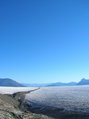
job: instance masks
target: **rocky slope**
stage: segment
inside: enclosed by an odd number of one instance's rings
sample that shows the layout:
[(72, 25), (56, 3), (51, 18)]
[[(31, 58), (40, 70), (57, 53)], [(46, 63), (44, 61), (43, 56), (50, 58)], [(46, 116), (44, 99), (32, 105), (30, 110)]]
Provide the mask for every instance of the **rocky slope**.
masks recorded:
[[(20, 92), (12, 94), (0, 94), (0, 119), (53, 119), (49, 117), (41, 114), (36, 114), (26, 110), (25, 108), (24, 110), (24, 98), (26, 93), (30, 93), (30, 91), (26, 91), (24, 92)], [(37, 90), (36, 88), (35, 90)]]

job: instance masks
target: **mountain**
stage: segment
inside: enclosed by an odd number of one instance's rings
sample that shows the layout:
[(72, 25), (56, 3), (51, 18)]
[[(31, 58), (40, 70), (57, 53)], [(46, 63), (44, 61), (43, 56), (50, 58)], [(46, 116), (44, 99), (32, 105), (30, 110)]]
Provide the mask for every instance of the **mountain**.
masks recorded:
[(86, 79), (85, 78), (81, 79), (78, 83), (74, 82), (64, 83), (61, 82), (53, 83), (47, 86), (69, 86), (82, 85), (89, 85), (89, 79)]
[(71, 86), (84, 85), (89, 85), (89, 79), (86, 79), (84, 78), (82, 79), (78, 82), (72, 82), (66, 83), (58, 82), (54, 83), (50, 83), (36, 84), (24, 84), (22, 85), (27, 86), (30, 87), (28, 86), (35, 87), (44, 87), (57, 86)]
[(6, 86), (10, 87), (8, 86), (13, 87), (26, 87), (24, 86), (32, 87), (43, 87), (56, 86), (70, 86), (83, 85), (89, 85), (89, 79), (84, 79), (86, 78), (80, 79), (82, 80), (77, 83), (75, 82), (64, 83), (60, 82), (53, 83), (49, 83), (37, 84), (22, 84), (15, 81), (9, 78), (0, 78), (0, 86)]
[(45, 87), (51, 84), (52, 83), (43, 83), (35, 84), (31, 84), (23, 83), (24, 86), (31, 87)]
[(23, 87), (25, 86), (11, 79), (7, 78), (0, 78), (0, 86), (6, 86), (10, 87), (8, 86), (13, 87)]
[(74, 86), (78, 84), (75, 82), (64, 83), (60, 82), (55, 82), (57, 83), (53, 83), (47, 86)]
[(76, 84), (78, 85), (89, 85), (89, 79), (87, 79), (83, 78), (79, 83)]
[(43, 87), (56, 86), (73, 86), (78, 84), (75, 82), (64, 83), (60, 82), (55, 82), (57, 83), (48, 83), (36, 84), (28, 84), (24, 83), (23, 85), (29, 87), (29, 86), (34, 87)]

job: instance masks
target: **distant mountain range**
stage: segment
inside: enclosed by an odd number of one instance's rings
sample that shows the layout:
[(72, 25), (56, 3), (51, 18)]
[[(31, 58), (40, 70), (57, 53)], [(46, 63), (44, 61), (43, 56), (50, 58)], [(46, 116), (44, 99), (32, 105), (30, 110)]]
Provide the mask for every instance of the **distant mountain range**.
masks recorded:
[(29, 87), (45, 87), (51, 84), (52, 83), (43, 83), (39, 84), (41, 83), (37, 84), (36, 83), (34, 84), (23, 83), (22, 85)]
[(46, 83), (40, 84), (22, 84), (26, 86), (39, 87), (43, 87), (56, 86), (73, 86), (78, 84), (75, 82), (64, 83), (60, 82), (55, 82), (57, 83), (48, 83), (44, 84)]
[(41, 84), (22, 84), (15, 81), (11, 79), (7, 78), (0, 78), (0, 86), (6, 86), (10, 87), (8, 86), (15, 87), (26, 87), (24, 86), (30, 87), (28, 86), (33, 87), (44, 87), (57, 86), (71, 86), (84, 85), (89, 85), (89, 79), (84, 79), (86, 78), (81, 79), (78, 83), (76, 82), (62, 83), (63, 82), (49, 83), (43, 84), (45, 83)]
[(11, 79), (7, 78), (0, 78), (0, 86), (6, 86), (10, 87), (8, 86), (13, 87), (23, 87), (25, 86)]
[(57, 83), (53, 83), (47, 86), (73, 86), (78, 84), (75, 82), (71, 82), (67, 83), (55, 82)]
[(89, 85), (89, 79), (86, 79), (84, 78), (82, 79), (78, 82), (72, 82), (66, 83), (58, 82), (54, 83), (42, 84), (22, 84), (26, 86), (39, 87), (44, 87), (57, 86), (71, 86), (84, 85)]

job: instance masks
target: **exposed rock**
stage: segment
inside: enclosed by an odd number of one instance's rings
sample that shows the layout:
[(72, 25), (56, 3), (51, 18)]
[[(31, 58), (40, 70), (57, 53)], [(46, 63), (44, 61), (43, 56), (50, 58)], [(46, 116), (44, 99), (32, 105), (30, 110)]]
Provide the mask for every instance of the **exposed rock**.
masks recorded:
[(20, 92), (9, 95), (7, 94), (0, 94), (0, 119), (51, 119), (53, 118), (40, 114), (36, 114), (29, 111), (29, 112), (24, 109), (24, 100), (25, 94), (31, 92), (29, 91), (25, 92), (27, 91), (23, 92)]

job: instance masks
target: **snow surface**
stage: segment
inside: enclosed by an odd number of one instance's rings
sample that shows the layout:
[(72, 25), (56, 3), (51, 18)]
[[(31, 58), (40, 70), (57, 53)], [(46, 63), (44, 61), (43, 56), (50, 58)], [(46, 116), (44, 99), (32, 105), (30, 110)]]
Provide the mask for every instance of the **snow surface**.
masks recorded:
[(28, 91), (33, 90), (38, 88), (34, 87), (0, 87), (0, 94), (12, 94), (17, 92)]
[(29, 103), (28, 104), (32, 106), (33, 108), (38, 107), (47, 107), (47, 106), (59, 108), (63, 108), (64, 110), (78, 112), (82, 112), (86, 113), (87, 111), (89, 114), (89, 86), (72, 86), (68, 87), (48, 87), (42, 88), (38, 90), (34, 91), (29, 94), (26, 94), (25, 100)]

